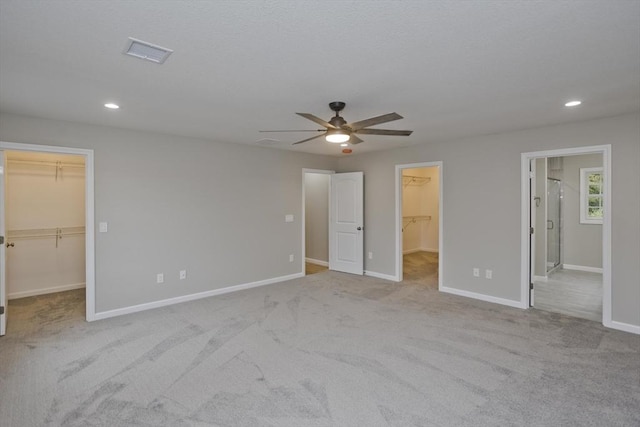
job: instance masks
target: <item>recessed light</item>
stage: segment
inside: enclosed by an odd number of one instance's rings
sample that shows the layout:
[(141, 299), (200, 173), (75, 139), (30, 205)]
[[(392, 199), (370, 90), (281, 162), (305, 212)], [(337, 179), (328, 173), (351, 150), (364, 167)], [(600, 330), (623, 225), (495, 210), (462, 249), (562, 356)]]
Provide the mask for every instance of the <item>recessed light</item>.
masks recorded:
[(582, 104), (582, 102), (578, 100), (573, 100), (575, 101), (570, 101), (566, 103), (565, 104), (566, 107), (574, 107), (578, 106)]
[(119, 105), (118, 105), (114, 103), (107, 103), (103, 106), (109, 109), (118, 109), (120, 108)]
[(341, 147), (346, 147), (350, 144), (344, 143), (340, 144)]

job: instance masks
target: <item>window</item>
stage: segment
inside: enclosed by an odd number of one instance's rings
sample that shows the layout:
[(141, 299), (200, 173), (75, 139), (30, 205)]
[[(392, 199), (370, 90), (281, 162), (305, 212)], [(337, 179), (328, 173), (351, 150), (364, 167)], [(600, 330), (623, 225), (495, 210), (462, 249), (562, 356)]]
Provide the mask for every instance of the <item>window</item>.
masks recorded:
[(585, 224), (602, 224), (604, 203), (603, 198), (604, 185), (603, 180), (603, 167), (597, 167), (593, 168), (580, 168), (580, 223)]

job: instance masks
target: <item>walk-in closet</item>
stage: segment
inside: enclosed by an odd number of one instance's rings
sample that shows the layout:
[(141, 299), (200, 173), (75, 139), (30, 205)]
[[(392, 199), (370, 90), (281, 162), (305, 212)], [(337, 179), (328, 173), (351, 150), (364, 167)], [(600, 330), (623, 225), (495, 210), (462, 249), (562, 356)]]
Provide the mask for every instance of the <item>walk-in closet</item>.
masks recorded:
[(439, 229), (439, 170), (436, 166), (407, 169), (402, 170), (402, 204), (403, 280), (420, 284), (430, 288), (437, 289), (438, 285)]
[(16, 151), (6, 151), (5, 199), (6, 237), (7, 293), (10, 300), (76, 289), (85, 288), (85, 170), (84, 157), (80, 156)]

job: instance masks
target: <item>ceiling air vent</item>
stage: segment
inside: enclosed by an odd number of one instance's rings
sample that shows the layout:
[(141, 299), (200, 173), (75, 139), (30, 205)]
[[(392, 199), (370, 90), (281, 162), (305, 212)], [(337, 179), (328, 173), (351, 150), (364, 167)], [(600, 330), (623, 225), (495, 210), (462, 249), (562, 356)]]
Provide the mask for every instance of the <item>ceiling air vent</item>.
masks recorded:
[(155, 63), (162, 64), (173, 51), (173, 50), (129, 37), (127, 45), (123, 53), (134, 57), (150, 61)]

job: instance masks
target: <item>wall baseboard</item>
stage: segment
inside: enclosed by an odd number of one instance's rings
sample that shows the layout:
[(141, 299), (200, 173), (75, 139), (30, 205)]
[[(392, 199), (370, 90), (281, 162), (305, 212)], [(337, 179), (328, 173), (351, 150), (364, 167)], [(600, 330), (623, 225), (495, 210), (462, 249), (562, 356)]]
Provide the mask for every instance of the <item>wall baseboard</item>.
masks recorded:
[(37, 289), (33, 290), (16, 292), (10, 293), (7, 296), (9, 300), (23, 298), (32, 296), (43, 295), (53, 293), (85, 288), (87, 284), (83, 283), (72, 284), (59, 286), (48, 288)]
[(536, 282), (548, 282), (548, 277), (546, 276), (540, 276), (534, 275), (533, 277), (533, 281)]
[(404, 255), (419, 252), (433, 252), (438, 253), (439, 251), (439, 249), (428, 248), (420, 247), (421, 248), (417, 248), (405, 250), (403, 252)]
[(618, 330), (635, 334), (640, 335), (640, 326), (630, 324), (622, 322), (615, 321), (611, 321), (610, 324), (606, 324), (603, 326)]
[(319, 260), (311, 258), (305, 258), (305, 261), (309, 263), (326, 267), (330, 266), (328, 265), (330, 264), (326, 261)]
[(364, 273), (365, 276), (373, 277), (391, 281), (395, 282), (399, 282), (398, 281), (395, 276), (393, 276), (381, 273), (370, 271), (365, 270)]
[(562, 264), (562, 268), (568, 270), (572, 270), (597, 273), (603, 274), (603, 268), (592, 267), (575, 265), (567, 264)]
[(439, 289), (442, 293), (443, 292), (465, 297), (471, 298), (484, 301), (508, 306), (516, 308), (528, 308), (523, 306), (520, 301), (512, 300), (505, 299), (488, 295), (458, 289), (444, 286)]
[(414, 253), (422, 251), (422, 249), (420, 248), (413, 248), (415, 249), (411, 249), (403, 250), (403, 255), (411, 254)]
[(94, 320), (100, 320), (123, 315), (181, 303), (239, 291), (262, 286), (273, 284), (298, 278), (305, 276), (303, 272), (269, 279), (221, 288), (203, 292), (176, 297), (122, 308), (100, 312), (95, 314)]

